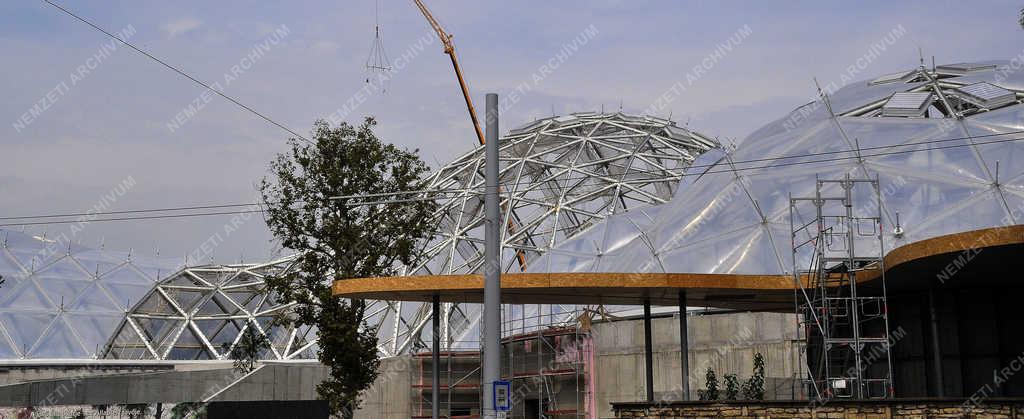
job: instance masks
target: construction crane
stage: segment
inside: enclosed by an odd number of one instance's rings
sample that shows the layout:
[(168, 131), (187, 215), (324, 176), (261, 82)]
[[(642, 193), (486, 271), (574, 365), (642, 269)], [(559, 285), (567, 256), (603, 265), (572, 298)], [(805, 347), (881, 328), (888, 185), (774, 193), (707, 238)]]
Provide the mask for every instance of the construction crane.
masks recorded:
[[(421, 0), (413, 0), (416, 5), (435, 31), (444, 47), (444, 53), (449, 55), (457, 78), (480, 145), (485, 145), (485, 138), (476, 113), (467, 84), (461, 70), (453, 42), (452, 41), (453, 35), (447, 33), (444, 29), (437, 21)], [(520, 250), (515, 253), (521, 270), (525, 270), (527, 263), (524, 251)], [(510, 234), (515, 233), (516, 229), (512, 219), (510, 218), (507, 225), (507, 229)]]
[(469, 90), (462, 73), (452, 39), (453, 35), (447, 33), (444, 29), (437, 21), (426, 6), (419, 0), (413, 1), (436, 32), (444, 47), (445, 54), (449, 55), (451, 61), (460, 86), (480, 145), (485, 144), (485, 138), (482, 130), (470, 95)]

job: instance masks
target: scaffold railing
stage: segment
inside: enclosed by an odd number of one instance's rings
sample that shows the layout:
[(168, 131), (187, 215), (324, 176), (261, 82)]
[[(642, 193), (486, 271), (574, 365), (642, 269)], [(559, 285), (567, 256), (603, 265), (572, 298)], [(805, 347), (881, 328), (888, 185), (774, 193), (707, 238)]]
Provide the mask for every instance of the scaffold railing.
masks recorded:
[(893, 397), (892, 364), (888, 337), (889, 331), (884, 261), (884, 235), (879, 183), (877, 179), (847, 177), (835, 180), (817, 179), (814, 196), (790, 198), (790, 216), (794, 282), (796, 286), (795, 308), (800, 330), (806, 338), (807, 393), (818, 400), (886, 398)]

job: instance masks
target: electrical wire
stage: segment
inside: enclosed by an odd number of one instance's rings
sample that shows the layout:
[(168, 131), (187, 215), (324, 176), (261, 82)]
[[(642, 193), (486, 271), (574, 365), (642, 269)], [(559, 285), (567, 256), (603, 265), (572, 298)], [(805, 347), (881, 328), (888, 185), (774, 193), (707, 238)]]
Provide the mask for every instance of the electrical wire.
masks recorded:
[(0, 227), (23, 226), (60, 224), (83, 223), (117, 221), (140, 220), (162, 219), (169, 218), (180, 218), (221, 215), (232, 215), (256, 213), (261, 213), (266, 211), (260, 210), (233, 211), (200, 213), (159, 215), (130, 217), (106, 218), (87, 220), (64, 220), (52, 221), (30, 222), (18, 223), (0, 224)]
[(298, 138), (312, 144), (313, 142), (295, 131), (248, 106), (242, 103), (238, 100), (214, 88), (208, 84), (188, 74), (182, 70), (151, 54), (137, 47), (133, 44), (116, 36), (108, 31), (100, 27), (92, 22), (49, 0), (41, 0), (98, 31), (119, 42), (195, 83), (209, 90), (227, 100)]
[(85, 216), (106, 215), (159, 212), (166, 212), (205, 209), (213, 209), (252, 206), (261, 205), (258, 203), (249, 203), (247, 204), (226, 204), (197, 206), (175, 207), (132, 210), (110, 211), (105, 212), (52, 214), (31, 216), (20, 216), (0, 217), (0, 220), (31, 219), (77, 217)]
[[(954, 144), (924, 149), (898, 150), (821, 159), (714, 170), (682, 175), (687, 176), (721, 173), (736, 173), (751, 170), (758, 170), (809, 164), (824, 163), (855, 159), (974, 146), (981, 146), (1002, 143), (1024, 141), (1024, 137), (1010, 138), (964, 144)], [(441, 199), (440, 195), (462, 194), (467, 193), (482, 194), (482, 188), (472, 188), (436, 189), (340, 196), (331, 198), (339, 200), (407, 195), (414, 194), (430, 194), (434, 196), (352, 203), (354, 205), (371, 205)], [(958, 140), (1008, 135), (1012, 133), (1024, 133), (1023, 131), (981, 135), (969, 137), (932, 140), (888, 146), (863, 147), (857, 150), (840, 150), (770, 158), (761, 158), (729, 162), (733, 166), (746, 163), (812, 157), (845, 153), (854, 153), (865, 150), (876, 150), (946, 142)], [(55, 218), (75, 216), (97, 216), (138, 213), (161, 212), (255, 206), (260, 203), (247, 203), (148, 209), (85, 213), (54, 214), (34, 216), (0, 217), (0, 220)], [(116, 221), (239, 214), (260, 212), (264, 210), (249, 210), (245, 211), (229, 211), (193, 214), (167, 214), (155, 216), (128, 217), (89, 220), (91, 221)], [(0, 224), (0, 227), (32, 225), (75, 223), (79, 220), (63, 220), (59, 221), (25, 222)], [(717, 163), (690, 166), (682, 170), (697, 168), (719, 166), (718, 162)], [(515, 182), (504, 184), (502, 186), (537, 183), (533, 182)], [(530, 190), (558, 190), (561, 188), (533, 188)], [(584, 176), (575, 179), (582, 180), (588, 178)], [(569, 180), (563, 178), (555, 180)]]

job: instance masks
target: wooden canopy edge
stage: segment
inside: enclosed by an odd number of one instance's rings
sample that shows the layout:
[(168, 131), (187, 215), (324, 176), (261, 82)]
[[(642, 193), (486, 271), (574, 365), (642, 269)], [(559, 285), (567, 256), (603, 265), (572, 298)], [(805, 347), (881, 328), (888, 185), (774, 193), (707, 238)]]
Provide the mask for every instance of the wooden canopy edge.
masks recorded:
[[(580, 272), (576, 273), (502, 273), (501, 289), (591, 288), (717, 288), (759, 290), (793, 290), (793, 277), (789, 275), (704, 274), (678, 273), (603, 273)], [(395, 291), (469, 291), (482, 290), (484, 283), (483, 274), (460, 274), (456, 275), (433, 275), (359, 278), (335, 281), (333, 285), (333, 294), (348, 297), (357, 297), (363, 293)]]
[[(622, 273), (577, 272), (573, 273), (502, 273), (501, 289), (520, 296), (519, 300), (543, 297), (546, 292), (561, 293), (559, 299), (569, 302), (577, 293), (581, 302), (597, 299), (634, 298), (658, 293), (664, 301), (670, 291), (693, 290), (706, 295), (739, 292), (770, 295), (776, 297), (787, 291), (792, 292), (795, 287), (793, 276), (787, 275), (672, 273)], [(447, 301), (473, 301), (482, 293), (484, 282), (482, 274), (461, 274), (457, 275), (435, 275), (357, 278), (335, 281), (332, 285), (332, 294), (349, 298), (382, 299), (412, 301), (426, 301), (434, 294)], [(889, 252), (884, 259), (886, 271), (906, 263), (931, 256), (981, 248), (1024, 243), (1024, 225), (1011, 225), (943, 235), (903, 245)], [(874, 270), (862, 275), (858, 281), (871, 281), (879, 277), (879, 270)]]

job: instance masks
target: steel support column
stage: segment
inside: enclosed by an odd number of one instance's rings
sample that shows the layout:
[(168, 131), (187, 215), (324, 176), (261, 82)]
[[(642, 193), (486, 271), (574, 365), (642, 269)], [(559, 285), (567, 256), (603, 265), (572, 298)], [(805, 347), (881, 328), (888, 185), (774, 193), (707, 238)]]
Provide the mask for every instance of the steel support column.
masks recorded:
[(942, 362), (942, 355), (940, 341), (936, 303), (934, 292), (934, 286), (928, 290), (928, 306), (931, 332), (932, 356), (932, 364), (936, 394), (935, 392), (935, 397), (944, 397), (943, 367)]
[(650, 299), (644, 299), (644, 343), (646, 390), (646, 398), (649, 403), (654, 401), (653, 359), (651, 313)]
[(501, 220), (498, 191), (499, 161), (498, 95), (490, 92), (486, 97), (485, 185), (485, 253), (484, 274), (485, 280), (484, 291), (482, 359), (482, 416), (486, 419), (495, 417), (493, 388), (494, 382), (500, 380), (500, 271), (500, 230)]
[(441, 315), (439, 294), (432, 297), (432, 345), (431, 388), (432, 392), (431, 399), (431, 415), (432, 419), (439, 419), (439, 404), (440, 374), (440, 341), (441, 337), (440, 328), (440, 317)]
[(681, 386), (681, 400), (689, 400), (689, 375), (688, 352), (688, 320), (686, 306), (686, 290), (679, 290), (678, 297), (679, 320), (680, 338), (680, 358)]

